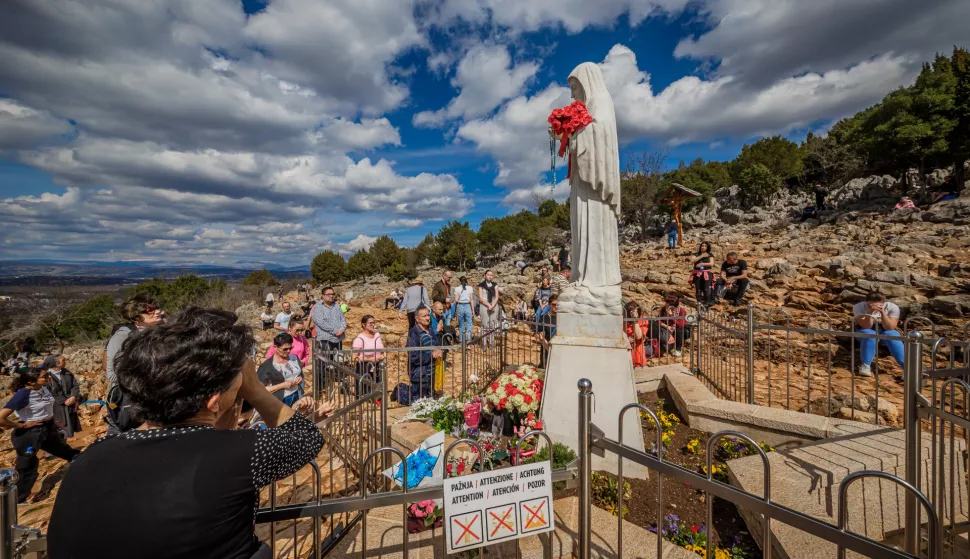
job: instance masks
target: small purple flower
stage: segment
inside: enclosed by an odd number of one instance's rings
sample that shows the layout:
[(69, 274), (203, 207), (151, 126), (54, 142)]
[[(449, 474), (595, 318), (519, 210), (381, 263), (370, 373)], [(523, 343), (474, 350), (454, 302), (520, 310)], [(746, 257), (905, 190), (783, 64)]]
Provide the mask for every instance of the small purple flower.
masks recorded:
[(652, 525), (646, 529), (648, 530), (648, 531), (653, 533), (657, 533), (657, 529), (656, 526)]

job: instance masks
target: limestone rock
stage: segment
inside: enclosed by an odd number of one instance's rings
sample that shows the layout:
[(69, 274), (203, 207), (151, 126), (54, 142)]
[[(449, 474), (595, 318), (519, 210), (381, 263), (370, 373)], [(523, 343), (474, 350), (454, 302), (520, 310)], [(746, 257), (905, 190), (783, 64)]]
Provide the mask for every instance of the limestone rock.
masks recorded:
[(911, 280), (911, 275), (906, 272), (896, 272), (878, 271), (867, 274), (867, 279), (874, 281), (890, 283), (901, 285), (909, 285)]
[(952, 200), (948, 200), (934, 204), (931, 208), (922, 214), (923, 221), (928, 221), (934, 223), (956, 223), (962, 225), (965, 220), (970, 220), (970, 199), (966, 198), (959, 198)]
[(683, 214), (683, 222), (687, 225), (693, 227), (710, 227), (718, 224), (718, 220), (719, 206), (716, 198), (711, 198), (708, 203), (700, 205)]
[(956, 295), (951, 295), (936, 297), (929, 301), (929, 305), (932, 310), (945, 316), (954, 317), (970, 317), (970, 294), (960, 294)]
[(861, 279), (856, 281), (856, 287), (865, 292), (874, 291), (878, 291), (891, 298), (898, 297), (906, 297), (918, 294), (914, 289), (908, 286), (882, 282)]
[(745, 218), (745, 212), (741, 210), (731, 209), (721, 210), (718, 216), (721, 222), (727, 225), (737, 225), (743, 222)]
[(772, 268), (779, 264), (789, 262), (783, 258), (767, 258), (756, 261), (754, 267), (758, 270), (767, 270)]

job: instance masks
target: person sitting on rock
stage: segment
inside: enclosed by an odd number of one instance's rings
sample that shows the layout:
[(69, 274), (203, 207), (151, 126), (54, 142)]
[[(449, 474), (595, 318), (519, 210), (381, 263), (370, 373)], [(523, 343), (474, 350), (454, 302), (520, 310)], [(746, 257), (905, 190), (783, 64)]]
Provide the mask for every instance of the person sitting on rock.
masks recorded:
[[(745, 261), (739, 259), (737, 252), (729, 252), (726, 257), (726, 261), (722, 263), (720, 277), (717, 281), (716, 289), (719, 294), (725, 286), (729, 291), (731, 301), (734, 306), (740, 305), (744, 295), (749, 285), (749, 280), (747, 276), (748, 271), (748, 267)], [(730, 290), (734, 290), (732, 294)]]
[[(897, 328), (901, 313), (900, 308), (895, 304), (886, 300), (885, 296), (881, 293), (873, 291), (868, 293), (865, 301), (856, 304), (853, 308), (855, 331), (862, 334), (878, 334), (887, 336), (900, 337)], [(877, 354), (877, 339), (864, 338), (859, 340), (860, 354), (860, 364), (857, 374), (866, 377), (872, 376), (871, 364)], [(889, 349), (890, 353), (902, 368), (904, 359), (904, 343), (900, 340), (882, 340), (883, 344)]]
[(711, 242), (703, 241), (700, 245), (694, 258), (691, 262), (692, 268), (689, 283), (693, 285), (695, 289), (695, 296), (698, 305), (711, 306), (714, 281), (713, 266), (714, 259)]
[(895, 204), (894, 210), (900, 210), (910, 208), (916, 208), (916, 206), (912, 199), (906, 196), (905, 196), (900, 199), (899, 203)]
[(263, 330), (268, 330), (274, 328), (275, 320), (276, 316), (272, 312), (271, 307), (266, 306), (260, 316), (261, 325)]
[(385, 299), (384, 310), (388, 310), (388, 306), (395, 310), (399, 307), (400, 303), (400, 297), (396, 289), (392, 289), (391, 293), (390, 293), (388, 298)]
[[(673, 356), (678, 357), (682, 356), (684, 341), (689, 335), (687, 318), (688, 310), (681, 305), (681, 297), (675, 293), (665, 295), (665, 304), (659, 313), (659, 318), (667, 318), (669, 319), (651, 322), (650, 338), (659, 340), (659, 345), (661, 350), (670, 352)], [(677, 318), (671, 320), (672, 316)]]

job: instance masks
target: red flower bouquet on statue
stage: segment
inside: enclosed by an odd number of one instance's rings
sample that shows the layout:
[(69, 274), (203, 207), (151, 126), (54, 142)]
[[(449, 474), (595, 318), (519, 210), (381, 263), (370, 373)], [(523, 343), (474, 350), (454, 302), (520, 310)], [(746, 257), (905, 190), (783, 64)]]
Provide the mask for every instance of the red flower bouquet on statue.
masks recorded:
[(561, 136), (561, 142), (558, 154), (561, 158), (565, 154), (568, 144), (569, 136), (574, 133), (580, 130), (587, 125), (593, 122), (592, 116), (590, 116), (584, 103), (580, 101), (575, 101), (566, 107), (553, 110), (548, 120), (554, 134)]

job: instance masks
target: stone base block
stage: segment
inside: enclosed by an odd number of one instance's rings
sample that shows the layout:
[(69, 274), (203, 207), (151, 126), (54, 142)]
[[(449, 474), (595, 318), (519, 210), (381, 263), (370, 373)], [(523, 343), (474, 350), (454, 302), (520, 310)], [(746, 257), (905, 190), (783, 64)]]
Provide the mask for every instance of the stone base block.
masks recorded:
[[(577, 382), (583, 378), (591, 379), (594, 396), (593, 401), (592, 423), (610, 439), (619, 440), (619, 413), (625, 405), (638, 401), (631, 358), (626, 340), (617, 338), (577, 338), (557, 335), (552, 341), (542, 403), (541, 415), (546, 431), (554, 442), (560, 442), (578, 451), (578, 395)], [(624, 416), (623, 443), (638, 449), (644, 449), (643, 435), (638, 410), (631, 410)], [(617, 469), (617, 457), (609, 452), (604, 458), (593, 454), (593, 470), (603, 470), (615, 473)], [(647, 469), (626, 461), (624, 465), (624, 475), (647, 479)]]

